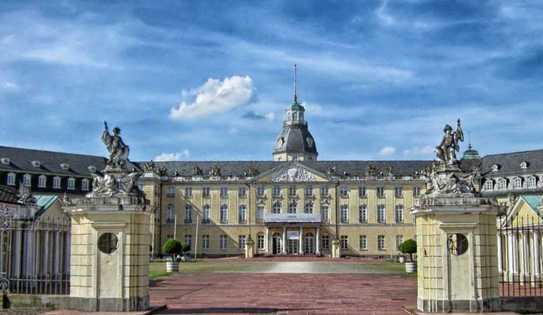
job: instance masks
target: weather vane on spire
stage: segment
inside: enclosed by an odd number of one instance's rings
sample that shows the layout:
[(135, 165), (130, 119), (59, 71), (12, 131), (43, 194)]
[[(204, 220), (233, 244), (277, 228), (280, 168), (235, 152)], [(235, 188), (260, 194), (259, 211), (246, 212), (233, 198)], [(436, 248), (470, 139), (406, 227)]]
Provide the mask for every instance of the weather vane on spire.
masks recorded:
[(294, 103), (298, 103), (297, 98), (297, 66), (298, 65), (294, 64)]

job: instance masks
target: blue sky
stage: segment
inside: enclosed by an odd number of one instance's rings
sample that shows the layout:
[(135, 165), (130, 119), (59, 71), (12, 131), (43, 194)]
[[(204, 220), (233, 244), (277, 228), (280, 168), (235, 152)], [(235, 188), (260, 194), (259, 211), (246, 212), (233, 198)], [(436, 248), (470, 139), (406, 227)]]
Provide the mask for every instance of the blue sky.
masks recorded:
[(474, 146), (483, 154), (538, 149), (542, 148), (543, 88), (543, 3), (539, 1), (455, 1), (392, 0), (388, 1), (71, 1), (1, 1), (0, 9), (0, 144), (5, 145), (103, 155), (105, 150), (99, 139), (104, 120), (121, 127), (133, 160), (165, 159), (196, 160), (269, 160), (275, 138), (280, 130), (284, 111), (292, 101), (293, 87), (292, 66), (298, 64), (298, 95), (307, 109), (306, 118), (316, 141), (320, 159), (433, 159), (432, 149), (439, 142), (443, 125), (461, 118)]

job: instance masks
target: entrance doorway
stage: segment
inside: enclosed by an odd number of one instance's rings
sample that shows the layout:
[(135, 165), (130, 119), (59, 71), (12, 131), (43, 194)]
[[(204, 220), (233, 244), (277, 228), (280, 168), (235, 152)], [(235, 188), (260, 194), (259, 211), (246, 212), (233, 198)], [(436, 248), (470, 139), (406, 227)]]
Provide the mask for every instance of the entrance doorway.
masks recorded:
[(275, 255), (277, 255), (281, 253), (281, 238), (282, 240), (281, 234), (277, 233), (274, 233), (272, 237), (272, 253)]
[(288, 242), (287, 249), (287, 253), (291, 255), (294, 254), (298, 254), (298, 244), (300, 242), (296, 239), (288, 239), (287, 244)]
[(313, 233), (306, 233), (303, 240), (303, 245), (304, 253), (307, 254), (314, 254), (315, 252), (315, 245), (314, 241), (315, 241)]

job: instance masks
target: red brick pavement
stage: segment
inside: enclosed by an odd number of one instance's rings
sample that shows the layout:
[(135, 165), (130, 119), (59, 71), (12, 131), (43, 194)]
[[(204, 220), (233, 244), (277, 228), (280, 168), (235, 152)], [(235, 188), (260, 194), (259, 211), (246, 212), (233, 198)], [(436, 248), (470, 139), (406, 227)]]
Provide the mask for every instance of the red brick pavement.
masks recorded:
[(416, 304), (416, 279), (392, 275), (364, 274), (291, 274), (257, 273), (194, 273), (175, 275), (159, 281), (151, 288), (151, 301), (152, 305), (167, 304), (168, 309), (158, 314), (188, 314), (197, 313), (214, 314), (260, 313), (303, 314), (325, 313), (330, 314), (406, 314), (400, 307)]

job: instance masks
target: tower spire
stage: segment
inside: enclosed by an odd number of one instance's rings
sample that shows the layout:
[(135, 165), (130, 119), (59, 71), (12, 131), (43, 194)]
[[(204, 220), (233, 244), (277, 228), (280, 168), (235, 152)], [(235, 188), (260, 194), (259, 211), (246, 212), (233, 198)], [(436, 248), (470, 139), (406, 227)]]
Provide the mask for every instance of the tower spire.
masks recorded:
[(298, 103), (297, 96), (297, 66), (298, 65), (294, 64), (294, 103), (296, 104)]

